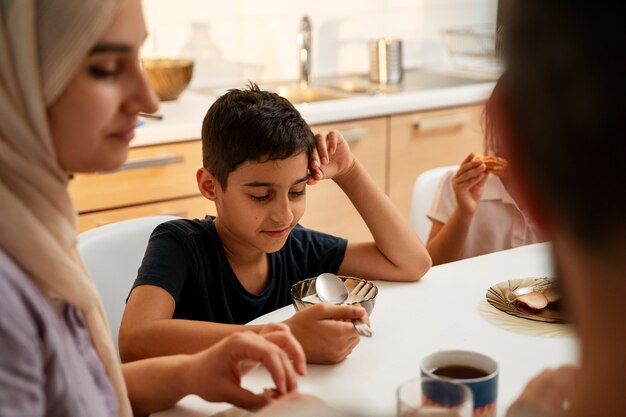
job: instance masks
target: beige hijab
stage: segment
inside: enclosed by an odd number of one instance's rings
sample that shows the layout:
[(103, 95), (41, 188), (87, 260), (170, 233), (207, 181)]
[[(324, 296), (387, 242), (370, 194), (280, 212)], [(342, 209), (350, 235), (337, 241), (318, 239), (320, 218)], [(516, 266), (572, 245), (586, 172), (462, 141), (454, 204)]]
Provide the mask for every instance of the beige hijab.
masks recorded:
[(30, 276), (43, 293), (52, 298), (60, 298), (77, 307), (83, 314), (94, 346), (114, 387), (120, 408), (120, 416), (131, 416), (132, 414), (121, 370), (116, 358), (112, 337), (100, 298), (76, 250), (75, 214), (67, 190), (68, 177), (58, 165), (49, 130), (46, 111), (64, 89), (82, 61), (112, 18), (116, 9), (123, 0), (0, 0), (0, 245)]

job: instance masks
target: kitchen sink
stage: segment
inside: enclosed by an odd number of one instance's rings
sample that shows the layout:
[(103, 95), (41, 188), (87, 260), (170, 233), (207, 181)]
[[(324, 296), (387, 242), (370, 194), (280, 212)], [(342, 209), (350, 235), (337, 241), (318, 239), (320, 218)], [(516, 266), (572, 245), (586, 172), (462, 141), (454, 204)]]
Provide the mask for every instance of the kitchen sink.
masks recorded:
[[(397, 85), (383, 85), (372, 83), (366, 75), (358, 75), (318, 78), (313, 85), (303, 88), (295, 80), (273, 83), (264, 83), (260, 85), (262, 90), (274, 92), (286, 98), (294, 104), (310, 103), (364, 96), (391, 95), (404, 92), (424, 91), (496, 81), (496, 75), (490, 78), (485, 76), (477, 77), (471, 77), (454, 74), (423, 69), (406, 70), (402, 83)], [(225, 93), (228, 89), (201, 88), (194, 91), (217, 97)]]
[(273, 91), (279, 95), (288, 99), (291, 103), (296, 104), (321, 101), (330, 100), (334, 100), (348, 97), (348, 94), (325, 87), (312, 87), (302, 88), (297, 85), (281, 85), (273, 88)]
[(383, 85), (369, 82), (368, 80), (360, 79), (349, 79), (327, 84), (328, 87), (343, 92), (351, 94), (366, 94), (370, 95), (394, 93), (399, 92), (403, 90), (398, 86), (392, 85)]

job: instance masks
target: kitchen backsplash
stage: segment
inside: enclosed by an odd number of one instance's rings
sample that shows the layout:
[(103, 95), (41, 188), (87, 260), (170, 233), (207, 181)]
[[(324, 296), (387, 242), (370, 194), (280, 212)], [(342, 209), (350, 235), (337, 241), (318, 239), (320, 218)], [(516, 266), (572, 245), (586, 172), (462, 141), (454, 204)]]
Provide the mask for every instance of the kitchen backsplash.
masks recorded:
[(311, 18), (313, 29), (313, 77), (343, 74), (365, 73), (369, 71), (368, 43), (370, 39), (386, 36), (400, 37), (403, 41), (404, 67), (409, 68), (426, 64), (432, 66), (444, 66), (450, 63), (442, 44), (441, 29), (476, 24), (496, 24), (497, 0), (320, 0), (313, 1), (293, 0), (144, 0), (145, 13), (150, 34), (142, 52), (144, 57), (192, 57), (196, 62), (191, 87), (243, 85), (247, 80), (262, 81), (298, 79), (298, 60), (296, 39), (300, 18), (305, 14)]

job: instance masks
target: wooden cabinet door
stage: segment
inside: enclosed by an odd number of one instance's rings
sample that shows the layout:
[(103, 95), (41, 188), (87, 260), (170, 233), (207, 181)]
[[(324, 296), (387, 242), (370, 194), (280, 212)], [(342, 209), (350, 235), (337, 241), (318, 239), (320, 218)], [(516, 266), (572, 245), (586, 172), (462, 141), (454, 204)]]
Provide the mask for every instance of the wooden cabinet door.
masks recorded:
[(130, 149), (128, 159), (118, 170), (109, 173), (79, 174), (70, 182), (69, 191), (76, 209), (81, 213), (147, 203), (158, 201), (197, 195), (198, 191), (195, 176), (196, 170), (202, 166), (201, 140), (135, 148)]
[(418, 175), (428, 169), (446, 165), (459, 164), (469, 152), (483, 153), (484, 149), (484, 143), (482, 125), (483, 104), (423, 112), (418, 112), (390, 117), (390, 156), (389, 195), (405, 216), (409, 216), (411, 197), (414, 182)]
[[(352, 240), (371, 240), (371, 235), (365, 224), (351, 202), (339, 187), (331, 180), (325, 180), (312, 187), (307, 187), (307, 205), (305, 213), (300, 222), (303, 226)], [(325, 125), (312, 126), (314, 133), (332, 130), (339, 130), (347, 140), (354, 155), (367, 170), (381, 190), (385, 191), (386, 174), (387, 168), (386, 153), (387, 141), (386, 136), (387, 118), (384, 117)]]

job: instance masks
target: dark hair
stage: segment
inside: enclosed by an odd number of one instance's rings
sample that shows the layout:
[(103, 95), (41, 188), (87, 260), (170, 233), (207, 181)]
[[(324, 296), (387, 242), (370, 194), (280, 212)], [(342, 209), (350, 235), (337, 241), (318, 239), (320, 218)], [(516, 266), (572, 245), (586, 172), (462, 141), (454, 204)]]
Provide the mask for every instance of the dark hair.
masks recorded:
[(202, 129), (203, 164), (216, 178), (222, 187), (226, 189), (228, 175), (243, 163), (249, 161), (262, 161), (286, 159), (304, 151), (310, 157), (315, 145), (314, 136), (309, 126), (292, 104), (286, 99), (274, 93), (260, 90), (256, 84), (250, 83), (248, 90), (232, 89), (215, 101), (208, 111), (204, 119)]
[(626, 33), (623, 28), (626, 16), (621, 2), (595, 2), (572, 0), (512, 0), (511, 12), (506, 23), (504, 44), (507, 68), (504, 90), (517, 153), (531, 183), (552, 219), (569, 230), (584, 247), (597, 250), (619, 242), (624, 245), (626, 229), (626, 199), (624, 193), (626, 182), (626, 133), (624, 106), (626, 95), (626, 62), (623, 58)]
[(497, 116), (497, 109), (500, 99), (503, 81), (505, 76), (504, 74), (498, 79), (490, 96), (485, 105), (482, 121), (484, 134), (484, 155), (490, 155), (499, 154), (501, 146), (499, 137), (497, 138), (499, 128), (498, 124), (500, 123)]

